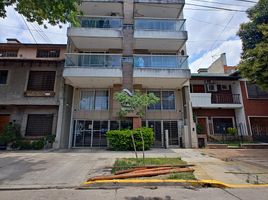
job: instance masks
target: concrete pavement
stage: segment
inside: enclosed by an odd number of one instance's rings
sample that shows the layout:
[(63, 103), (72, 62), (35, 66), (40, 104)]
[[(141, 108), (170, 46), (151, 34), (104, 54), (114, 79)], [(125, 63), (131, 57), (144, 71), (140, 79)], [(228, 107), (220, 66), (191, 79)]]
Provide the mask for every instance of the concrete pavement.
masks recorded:
[[(30, 151), (24, 152), (20, 151), (16, 152), (0, 152), (0, 188), (38, 188), (55, 187), (68, 188), (78, 186), (90, 177), (102, 174), (108, 174), (111, 172), (106, 168), (104, 167), (111, 166), (116, 158), (135, 157), (134, 152), (117, 152), (94, 149), (75, 149), (71, 150), (64, 150), (52, 152), (35, 151), (37, 152)], [(195, 174), (198, 179), (212, 179), (232, 184), (247, 184), (248, 175), (244, 174), (249, 171), (263, 172), (267, 171), (267, 168), (252, 165), (248, 163), (230, 162), (226, 162), (220, 159), (209, 156), (196, 149), (154, 149), (146, 152), (146, 157), (180, 157), (187, 162), (195, 165)], [(260, 182), (268, 183), (267, 174), (259, 175)], [(225, 173), (232, 171), (241, 172), (242, 174)], [(250, 182), (254, 183), (254, 177), (250, 177)], [(252, 156), (251, 161), (255, 158)], [(142, 156), (140, 151), (139, 155)]]
[[(131, 152), (114, 152), (102, 150), (79, 149), (77, 150), (63, 150), (54, 152), (32, 151), (24, 152), (20, 151), (14, 152), (0, 152), (0, 188), (27, 188), (62, 187), (74, 187), (78, 186), (88, 178), (88, 177), (107, 173), (111, 172), (103, 167), (112, 166), (116, 158), (129, 157), (134, 157), (135, 155)], [(153, 150), (146, 153), (147, 156), (156, 157), (166, 157), (179, 156), (171, 150)]]
[[(207, 155), (202, 150), (196, 149), (173, 149), (173, 151), (177, 153), (181, 158), (189, 164), (193, 164), (197, 166), (194, 167), (195, 171), (194, 174), (198, 179), (202, 180), (216, 180), (230, 184), (255, 184), (256, 182), (261, 183), (268, 183), (268, 168), (264, 165), (257, 164), (260, 158), (254, 156), (254, 154), (242, 157), (229, 159), (221, 159)], [(268, 157), (263, 157), (262, 164), (268, 162)], [(245, 160), (249, 161), (251, 162), (245, 162)], [(266, 162), (263, 161), (266, 160)]]
[(157, 189), (135, 188), (124, 188), (116, 190), (75, 190), (71, 189), (55, 190), (42, 190), (10, 191), (0, 191), (0, 196), (1, 200), (12, 200), (16, 199), (23, 200), (45, 200), (49, 199), (66, 200), (90, 200), (94, 199), (99, 200), (162, 200), (218, 200), (268, 200), (268, 189), (224, 189), (210, 188), (198, 189), (194, 190), (177, 187), (158, 187)]

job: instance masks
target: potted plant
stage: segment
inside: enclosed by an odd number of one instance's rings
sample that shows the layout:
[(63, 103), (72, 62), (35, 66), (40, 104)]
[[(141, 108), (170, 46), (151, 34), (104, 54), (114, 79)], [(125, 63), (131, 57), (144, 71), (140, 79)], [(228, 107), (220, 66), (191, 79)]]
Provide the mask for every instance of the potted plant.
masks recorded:
[(235, 135), (237, 134), (237, 129), (232, 127), (228, 127), (230, 128), (227, 128), (227, 133), (234, 136)]

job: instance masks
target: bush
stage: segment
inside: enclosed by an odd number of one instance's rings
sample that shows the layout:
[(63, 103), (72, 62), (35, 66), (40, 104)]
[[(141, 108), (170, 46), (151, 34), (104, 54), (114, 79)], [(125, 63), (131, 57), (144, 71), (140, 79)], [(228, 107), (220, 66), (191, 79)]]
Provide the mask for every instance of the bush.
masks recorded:
[(43, 139), (39, 139), (41, 140), (32, 141), (31, 145), (32, 147), (32, 149), (36, 150), (40, 150), (44, 148), (45, 142), (45, 140)]
[(109, 148), (113, 150), (120, 151), (125, 151), (134, 150), (131, 134), (133, 134), (135, 140), (136, 148), (139, 151), (143, 150), (142, 149), (142, 140), (141, 135), (143, 135), (144, 140), (144, 144), (145, 150), (149, 150), (154, 140), (154, 133), (152, 129), (150, 128), (142, 127), (144, 128), (140, 128), (132, 130), (116, 130), (108, 131), (106, 135), (109, 143)]
[(39, 150), (43, 149), (45, 144), (45, 141), (42, 137), (41, 139), (32, 141), (28, 140), (20, 140), (22, 139), (17, 140), (12, 144), (12, 148), (22, 150)]
[(9, 124), (5, 126), (4, 126), (3, 130), (0, 134), (0, 145), (6, 145), (12, 142), (21, 137), (20, 132), (20, 126), (16, 124)]
[(13, 148), (21, 150), (31, 150), (32, 148), (31, 141), (25, 140), (19, 140), (15, 141), (12, 145), (12, 149)]

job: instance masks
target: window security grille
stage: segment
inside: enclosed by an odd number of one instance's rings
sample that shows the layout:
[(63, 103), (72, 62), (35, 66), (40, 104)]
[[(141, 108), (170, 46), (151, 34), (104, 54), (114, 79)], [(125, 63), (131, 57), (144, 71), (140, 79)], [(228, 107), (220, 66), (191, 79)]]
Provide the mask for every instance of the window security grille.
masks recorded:
[(28, 83), (27, 90), (30, 91), (54, 91), (55, 78), (56, 72), (54, 71), (30, 71)]
[(53, 115), (54, 114), (29, 114), (28, 117), (27, 125), (26, 130), (26, 136), (42, 136), (51, 135), (52, 133)]

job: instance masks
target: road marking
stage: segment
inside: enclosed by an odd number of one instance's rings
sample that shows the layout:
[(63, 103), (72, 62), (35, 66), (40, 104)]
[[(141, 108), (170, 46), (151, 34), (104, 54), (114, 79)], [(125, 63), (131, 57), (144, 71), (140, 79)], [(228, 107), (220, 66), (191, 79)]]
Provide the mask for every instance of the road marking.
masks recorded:
[(82, 185), (81, 183), (81, 187), (91, 187), (89, 186), (95, 183), (103, 183), (101, 184), (110, 183), (124, 183), (128, 184), (147, 183), (186, 183), (190, 184), (194, 186), (199, 185), (204, 186), (208, 186), (219, 188), (268, 188), (268, 184), (230, 184), (215, 180), (170, 180), (150, 179), (128, 179), (120, 180), (122, 179), (119, 179), (115, 180), (106, 180), (90, 181), (84, 182)]

